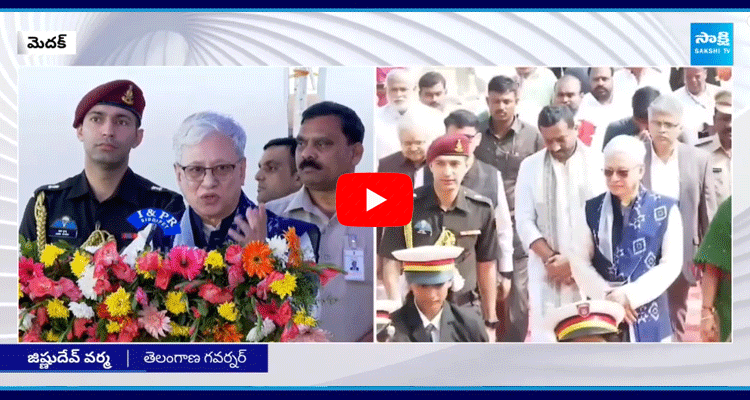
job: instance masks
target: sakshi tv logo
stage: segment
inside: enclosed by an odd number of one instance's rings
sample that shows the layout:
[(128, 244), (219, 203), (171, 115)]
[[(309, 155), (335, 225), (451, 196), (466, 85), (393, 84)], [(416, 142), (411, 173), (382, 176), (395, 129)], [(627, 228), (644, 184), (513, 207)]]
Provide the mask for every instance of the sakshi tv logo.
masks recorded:
[(691, 65), (720, 66), (729, 66), (733, 65), (733, 23), (691, 23)]

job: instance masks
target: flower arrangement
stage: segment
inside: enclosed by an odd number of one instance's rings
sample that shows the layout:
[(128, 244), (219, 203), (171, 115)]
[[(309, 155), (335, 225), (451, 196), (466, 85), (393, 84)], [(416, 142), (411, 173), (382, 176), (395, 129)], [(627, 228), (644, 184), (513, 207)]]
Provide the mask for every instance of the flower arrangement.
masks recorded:
[(243, 248), (235, 244), (211, 251), (181, 246), (164, 253), (146, 249), (130, 264), (119, 254), (113, 241), (83, 248), (73, 248), (65, 242), (45, 245), (40, 250), (35, 242), (20, 238), (19, 281), (19, 338), (25, 342), (48, 341), (124, 342), (139, 341), (189, 342), (197, 341), (224, 342), (318, 341), (326, 339), (326, 332), (319, 329), (314, 314), (317, 290), (341, 271), (331, 266), (315, 264), (312, 249), (303, 249), (295, 231), (293, 227), (286, 233), (263, 242), (251, 242)]

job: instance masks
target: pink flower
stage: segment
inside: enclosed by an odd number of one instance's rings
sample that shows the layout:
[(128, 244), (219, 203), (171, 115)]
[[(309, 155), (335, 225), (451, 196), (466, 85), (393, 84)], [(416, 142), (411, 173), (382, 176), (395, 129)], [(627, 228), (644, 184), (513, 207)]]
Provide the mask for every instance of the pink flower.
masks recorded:
[(109, 266), (115, 263), (120, 261), (120, 257), (117, 251), (116, 242), (109, 242), (101, 248), (94, 254), (93, 261), (94, 265), (98, 266), (100, 265), (105, 266)]
[(34, 263), (33, 259), (28, 259), (21, 256), (19, 263), (19, 280), (22, 286), (26, 287), (31, 279), (39, 276), (43, 276), (43, 265), (40, 263)]
[(137, 302), (143, 307), (149, 306), (148, 305), (148, 297), (146, 293), (142, 288), (143, 287), (138, 287), (136, 290), (135, 297)]
[(38, 308), (36, 313), (36, 317), (32, 323), (32, 330), (34, 326), (35, 326), (41, 329), (41, 328), (45, 326), (49, 320), (46, 308), (45, 307), (41, 307), (39, 308)]
[(271, 284), (276, 281), (284, 278), (284, 274), (277, 271), (272, 271), (266, 278), (260, 282), (257, 286), (256, 296), (263, 300), (267, 300), (270, 289)]
[(171, 270), (167, 268), (162, 268), (157, 271), (155, 282), (155, 286), (160, 289), (165, 290), (168, 288), (171, 278), (173, 274)]
[(281, 336), (280, 341), (281, 342), (287, 342), (292, 341), (296, 338), (297, 338), (299, 334), (299, 330), (296, 324), (290, 324), (291, 326), (285, 328)]
[(41, 334), (41, 329), (38, 327), (32, 327), (32, 329), (31, 329), (24, 334), (21, 340), (23, 342), (44, 342), (41, 337), (40, 332)]
[(31, 279), (28, 285), (29, 297), (33, 300), (47, 296), (51, 296), (57, 298), (61, 296), (63, 292), (62, 288), (55, 284), (55, 282), (45, 276), (39, 276)]
[(202, 285), (202, 281), (197, 281), (193, 282), (190, 282), (183, 286), (182, 291), (189, 294), (194, 293), (198, 291), (198, 287)]
[(151, 253), (146, 253), (137, 259), (137, 264), (140, 270), (145, 271), (158, 271), (162, 266), (162, 261), (158, 252), (149, 252)]
[(171, 271), (182, 276), (188, 280), (191, 281), (201, 273), (207, 253), (201, 249), (192, 249), (186, 246), (177, 246), (170, 251), (167, 262)]
[(60, 291), (72, 301), (76, 302), (80, 300), (83, 296), (81, 291), (78, 287), (74, 282), (67, 278), (60, 278), (56, 284), (56, 289), (60, 290)]
[(166, 337), (166, 334), (171, 331), (170, 318), (166, 316), (167, 310), (158, 311), (154, 306), (145, 306), (143, 310), (139, 311), (138, 326), (145, 329), (150, 335), (157, 339), (161, 337)]
[(124, 322), (119, 333), (118, 338), (118, 342), (131, 342), (138, 336), (138, 332), (139, 328), (137, 323), (133, 319), (129, 318), (124, 321)]
[(89, 338), (85, 341), (89, 342), (97, 342), (99, 341), (97, 335), (96, 325), (91, 325), (86, 329), (86, 333)]
[(229, 266), (227, 271), (228, 275), (229, 289), (230, 291), (234, 291), (237, 286), (245, 281), (245, 272), (239, 263), (238, 264)]
[(319, 276), (320, 278), (321, 286), (324, 286), (339, 274), (339, 271), (333, 269), (327, 268), (322, 271), (321, 271)]
[(72, 332), (76, 338), (80, 339), (89, 331), (87, 325), (93, 322), (89, 319), (78, 318), (74, 320)]
[(241, 262), (242, 252), (243, 251), (241, 246), (235, 244), (229, 246), (226, 251), (225, 255), (225, 259), (227, 263), (231, 266), (240, 266)]
[(199, 296), (204, 299), (213, 304), (219, 304), (227, 302), (231, 302), (233, 298), (232, 294), (227, 290), (219, 287), (211, 283), (206, 283), (200, 287)]
[(136, 279), (137, 275), (136, 271), (123, 262), (119, 261), (111, 266), (113, 272), (117, 278), (124, 281), (128, 283), (132, 283)]
[(94, 272), (94, 276), (96, 280), (94, 287), (94, 292), (99, 296), (112, 291), (112, 286), (108, 279), (109, 277), (105, 267), (101, 265), (96, 265)]
[(201, 315), (197, 308), (198, 307), (193, 306), (192, 308), (191, 306), (191, 310), (195, 319), (197, 319), (201, 317)]
[(329, 342), (328, 334), (329, 333), (325, 331), (318, 328), (310, 329), (304, 331), (300, 330), (300, 335), (290, 341), (295, 342)]
[(261, 316), (261, 317), (270, 319), (278, 326), (285, 326), (292, 316), (292, 312), (291, 307), (288, 300), (283, 303), (282, 307), (277, 307), (277, 306), (274, 300), (272, 303), (266, 304), (261, 304), (263, 303), (257, 305), (257, 310)]

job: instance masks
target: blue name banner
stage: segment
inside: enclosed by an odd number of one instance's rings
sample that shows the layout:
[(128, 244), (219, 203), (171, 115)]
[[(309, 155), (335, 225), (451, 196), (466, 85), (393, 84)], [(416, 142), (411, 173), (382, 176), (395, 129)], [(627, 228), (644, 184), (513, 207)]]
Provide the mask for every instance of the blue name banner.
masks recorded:
[(165, 236), (170, 236), (178, 234), (181, 232), (178, 220), (170, 213), (160, 209), (150, 208), (139, 210), (132, 214), (126, 220), (137, 229), (143, 229), (148, 223), (153, 223), (161, 228)]
[(36, 371), (59, 372), (202, 372), (212, 373), (219, 372), (268, 373), (268, 344), (109, 344), (45, 344), (33, 345), (18, 345), (1, 346), (3, 357), (0, 357), (0, 371), (7, 372)]
[(733, 66), (733, 23), (691, 23), (691, 65), (700, 66)]

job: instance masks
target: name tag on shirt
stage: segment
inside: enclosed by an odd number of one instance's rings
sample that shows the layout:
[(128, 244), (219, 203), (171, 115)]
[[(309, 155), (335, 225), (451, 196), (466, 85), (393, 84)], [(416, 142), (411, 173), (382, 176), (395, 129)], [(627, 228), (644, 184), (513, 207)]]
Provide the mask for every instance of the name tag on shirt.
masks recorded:
[(459, 233), (461, 237), (462, 236), (467, 236), (478, 235), (482, 232), (479, 230), (471, 230), (469, 231), (462, 231)]
[(344, 249), (343, 259), (344, 261), (344, 268), (346, 272), (345, 279), (349, 281), (364, 281), (364, 271), (365, 267), (364, 262), (364, 251), (358, 248), (356, 249)]
[(722, 168), (720, 167), (714, 167), (713, 170), (714, 173), (720, 173), (722, 172)]

